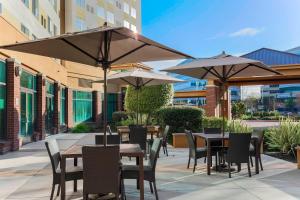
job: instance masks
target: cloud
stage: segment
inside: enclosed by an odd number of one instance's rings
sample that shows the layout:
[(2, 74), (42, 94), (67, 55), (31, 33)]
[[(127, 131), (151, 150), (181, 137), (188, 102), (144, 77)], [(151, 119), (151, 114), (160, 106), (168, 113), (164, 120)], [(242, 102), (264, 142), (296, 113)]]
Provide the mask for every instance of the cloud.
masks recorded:
[(229, 34), (230, 37), (237, 37), (250, 36), (254, 36), (260, 33), (265, 29), (261, 28), (256, 28), (246, 27), (248, 28), (244, 28), (237, 31)]

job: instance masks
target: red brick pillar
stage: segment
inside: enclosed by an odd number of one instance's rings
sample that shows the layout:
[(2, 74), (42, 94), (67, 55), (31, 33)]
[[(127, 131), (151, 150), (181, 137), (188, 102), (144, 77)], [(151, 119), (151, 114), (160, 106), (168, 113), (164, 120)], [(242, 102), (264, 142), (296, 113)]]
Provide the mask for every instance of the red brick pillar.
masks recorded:
[(37, 87), (36, 85), (37, 91), (37, 114), (36, 127), (37, 135), (36, 139), (41, 140), (45, 138), (45, 122), (46, 104), (46, 91), (45, 80), (46, 82), (45, 76), (41, 75), (43, 74), (38, 74), (37, 77)]
[(117, 110), (119, 111), (123, 111), (124, 109), (123, 103), (123, 99), (122, 96), (123, 96), (121, 92), (119, 93), (117, 93)]
[(19, 142), (20, 120), (20, 75), (19, 73), (21, 68), (20, 64), (16, 60), (12, 58), (8, 58), (7, 60), (6, 58), (7, 78), (6, 88), (7, 90), (7, 140), (9, 141), (10, 145), (10, 151), (14, 151), (19, 149)]
[(72, 128), (73, 126), (73, 101), (72, 103), (73, 99), (73, 93), (72, 89), (68, 88), (66, 88), (66, 125), (68, 129)]
[(225, 116), (227, 119), (231, 119), (231, 103), (230, 92), (228, 87), (225, 87), (225, 89), (227, 92), (225, 94), (224, 107), (225, 105)]
[(98, 126), (100, 126), (102, 121), (101, 118), (102, 111), (101, 94), (99, 91), (93, 91), (93, 120), (97, 125)]
[(60, 84), (57, 82), (55, 82), (54, 85), (54, 110), (53, 123), (54, 129), (53, 133), (56, 134), (60, 131)]
[(219, 86), (217, 86), (214, 82), (209, 80), (207, 85), (206, 88), (206, 101), (205, 110), (206, 116), (218, 117), (220, 116), (219, 103)]

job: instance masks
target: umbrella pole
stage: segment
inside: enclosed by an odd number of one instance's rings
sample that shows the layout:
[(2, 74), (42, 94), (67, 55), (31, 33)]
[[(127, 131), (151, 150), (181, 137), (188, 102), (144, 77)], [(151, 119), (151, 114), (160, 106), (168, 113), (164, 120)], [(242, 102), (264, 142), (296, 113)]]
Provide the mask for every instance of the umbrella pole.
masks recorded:
[(103, 67), (104, 73), (104, 106), (103, 110), (104, 116), (104, 139), (103, 141), (105, 147), (107, 144), (106, 132), (107, 130), (107, 67), (105, 66)]
[(137, 125), (139, 125), (139, 89), (136, 89), (137, 101)]

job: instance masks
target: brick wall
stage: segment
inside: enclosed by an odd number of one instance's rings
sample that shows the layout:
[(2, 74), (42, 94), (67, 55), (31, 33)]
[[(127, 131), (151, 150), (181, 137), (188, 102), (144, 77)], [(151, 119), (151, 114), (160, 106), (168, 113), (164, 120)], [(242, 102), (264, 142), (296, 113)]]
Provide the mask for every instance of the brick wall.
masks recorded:
[(38, 74), (37, 77), (37, 87), (36, 85), (37, 93), (37, 113), (36, 128), (37, 140), (41, 140), (45, 138), (45, 122), (46, 104), (46, 93), (45, 78), (42, 74)]
[(10, 150), (14, 151), (19, 149), (19, 139), (20, 117), (20, 76), (16, 74), (16, 70), (17, 66), (21, 66), (14, 59), (10, 58), (6, 59), (7, 75), (7, 80), (8, 80), (6, 85), (7, 93), (7, 121), (6, 119), (7, 125), (7, 141), (9, 142), (10, 146)]
[(98, 91), (93, 91), (93, 120), (96, 124), (96, 126), (100, 126), (102, 122), (101, 115), (102, 114), (101, 93)]
[(66, 124), (68, 129), (72, 128), (73, 126), (73, 101), (72, 103), (73, 97), (73, 93), (72, 89), (68, 88), (66, 88)]
[(54, 105), (53, 122), (53, 131), (54, 129), (53, 133), (56, 134), (59, 132), (60, 128), (60, 91), (61, 93), (60, 88), (60, 84), (57, 82), (55, 82), (54, 85)]

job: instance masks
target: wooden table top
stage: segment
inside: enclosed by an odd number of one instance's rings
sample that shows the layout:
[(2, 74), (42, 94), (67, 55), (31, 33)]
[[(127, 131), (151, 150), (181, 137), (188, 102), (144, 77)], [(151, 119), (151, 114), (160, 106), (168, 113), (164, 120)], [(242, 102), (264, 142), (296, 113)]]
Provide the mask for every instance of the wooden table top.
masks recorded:
[[(216, 140), (225, 139), (229, 139), (229, 134), (228, 132), (224, 134), (224, 136), (221, 134), (213, 134), (197, 133), (193, 133), (194, 136), (203, 138), (207, 140)], [(258, 137), (257, 135), (253, 135), (252, 133), (252, 139), (257, 139)]]
[[(95, 142), (95, 134), (87, 134), (89, 135), (85, 136), (73, 145), (67, 149), (65, 151), (61, 152), (61, 156), (67, 158), (83, 157), (82, 156), (82, 147), (85, 146), (104, 146), (102, 145), (96, 145)], [(120, 155), (123, 156), (133, 156), (131, 157), (139, 156), (143, 156), (144, 154), (143, 150), (140, 148), (139, 144), (120, 144)]]

